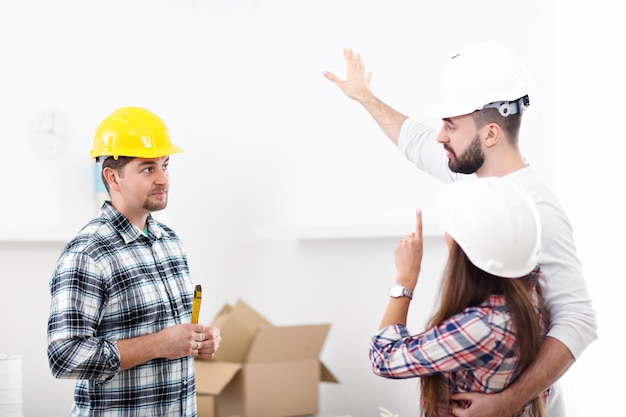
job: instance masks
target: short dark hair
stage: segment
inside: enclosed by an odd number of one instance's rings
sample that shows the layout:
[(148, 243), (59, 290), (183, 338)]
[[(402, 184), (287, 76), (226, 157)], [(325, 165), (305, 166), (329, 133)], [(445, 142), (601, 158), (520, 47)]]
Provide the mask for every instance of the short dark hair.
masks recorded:
[(490, 123), (496, 123), (503, 129), (512, 144), (517, 144), (521, 125), (522, 113), (505, 116), (501, 115), (498, 109), (492, 108), (485, 108), (487, 109), (477, 110), (471, 114), (477, 127), (480, 128)]
[(117, 157), (107, 157), (101, 162), (102, 166), (102, 170), (101, 175), (102, 181), (107, 191), (110, 195), (109, 185), (103, 173), (104, 168), (110, 168), (117, 172), (121, 176), (124, 167), (131, 161), (136, 157), (119, 156)]

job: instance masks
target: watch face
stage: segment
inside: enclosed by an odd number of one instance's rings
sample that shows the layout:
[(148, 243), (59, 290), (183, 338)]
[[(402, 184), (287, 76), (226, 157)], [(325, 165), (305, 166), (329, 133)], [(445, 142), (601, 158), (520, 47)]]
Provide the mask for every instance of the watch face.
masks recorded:
[(391, 287), (389, 292), (389, 296), (394, 297), (398, 297), (402, 296), (403, 289), (402, 287), (398, 285), (395, 285)]
[(413, 294), (414, 293), (410, 290), (398, 284), (394, 284), (389, 290), (389, 294), (388, 295), (395, 298), (404, 297), (412, 298)]

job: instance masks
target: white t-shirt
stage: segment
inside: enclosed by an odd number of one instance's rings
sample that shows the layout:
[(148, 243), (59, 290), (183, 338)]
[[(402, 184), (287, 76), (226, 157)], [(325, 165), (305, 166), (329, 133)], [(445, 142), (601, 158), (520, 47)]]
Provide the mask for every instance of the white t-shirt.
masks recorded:
[[(503, 177), (514, 182), (528, 192), (535, 202), (541, 217), (542, 231), (542, 250), (539, 262), (542, 272), (541, 284), (545, 301), (550, 313), (551, 324), (548, 335), (560, 341), (567, 346), (575, 358), (579, 357), (585, 348), (597, 338), (597, 329), (596, 314), (592, 306), (581, 264), (576, 253), (571, 224), (565, 212), (552, 192), (529, 166)], [(410, 161), (414, 163), (419, 169), (447, 183), (460, 180), (476, 178), (474, 174), (470, 175), (458, 174), (449, 170), (447, 156), (442, 144), (437, 142), (437, 132), (430, 127), (409, 117), (402, 125), (398, 142), (398, 147)], [(564, 417), (565, 412), (558, 386), (554, 386), (548, 401), (547, 413), (552, 417)]]

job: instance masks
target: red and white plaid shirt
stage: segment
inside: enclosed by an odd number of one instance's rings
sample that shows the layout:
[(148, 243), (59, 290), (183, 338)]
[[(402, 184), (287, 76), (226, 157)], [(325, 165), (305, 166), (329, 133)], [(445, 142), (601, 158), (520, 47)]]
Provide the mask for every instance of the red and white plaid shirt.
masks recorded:
[[(392, 325), (382, 329), (372, 338), (369, 356), (375, 374), (388, 378), (397, 379), (426, 376), (439, 373), (445, 375), (451, 393), (464, 392), (494, 393), (502, 391), (520, 375), (519, 351), (517, 345), (517, 336), (505, 297), (498, 295), (492, 295), (479, 305), (470, 307), (448, 319), (436, 327), (417, 335), (410, 335), (406, 327), (402, 325)], [(538, 304), (536, 290), (533, 294), (537, 311), (537, 318), (540, 322), (545, 336), (546, 329)], [(532, 416), (529, 403), (516, 415), (523, 416)], [(536, 268), (530, 280), (536, 284), (540, 272)], [(549, 389), (543, 393), (544, 405), (549, 393)]]

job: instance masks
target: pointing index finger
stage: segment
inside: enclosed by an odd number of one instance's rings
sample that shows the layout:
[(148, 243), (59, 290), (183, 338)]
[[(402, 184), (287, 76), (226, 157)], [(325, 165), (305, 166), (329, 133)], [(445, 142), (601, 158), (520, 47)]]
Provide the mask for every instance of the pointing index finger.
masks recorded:
[(423, 227), (422, 218), (422, 212), (420, 208), (419, 208), (417, 209), (416, 210), (416, 237), (422, 237), (422, 231)]

